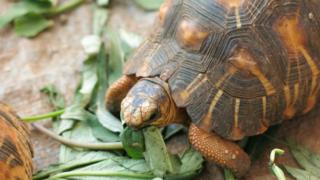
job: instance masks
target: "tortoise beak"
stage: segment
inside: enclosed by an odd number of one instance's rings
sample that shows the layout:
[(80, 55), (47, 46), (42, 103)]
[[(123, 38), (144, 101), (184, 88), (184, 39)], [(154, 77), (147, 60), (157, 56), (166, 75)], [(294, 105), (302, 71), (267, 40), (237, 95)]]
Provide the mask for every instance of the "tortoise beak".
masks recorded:
[(142, 124), (143, 124), (142, 115), (141, 111), (139, 109), (135, 109), (135, 110), (129, 107), (130, 108), (128, 108), (121, 110), (121, 119), (123, 123), (135, 129), (137, 129), (141, 128)]
[(121, 107), (121, 118), (123, 122), (124, 123), (133, 128), (139, 129), (149, 125), (158, 120), (161, 116), (160, 112), (156, 103), (152, 98), (144, 96), (137, 95), (135, 96), (129, 96), (125, 98), (122, 102)]

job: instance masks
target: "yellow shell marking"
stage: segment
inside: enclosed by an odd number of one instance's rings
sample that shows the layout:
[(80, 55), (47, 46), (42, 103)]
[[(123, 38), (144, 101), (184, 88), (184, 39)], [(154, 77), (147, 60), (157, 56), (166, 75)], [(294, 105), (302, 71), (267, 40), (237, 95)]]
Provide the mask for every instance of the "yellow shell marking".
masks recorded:
[(238, 8), (243, 4), (244, 0), (217, 0), (217, 2), (227, 8)]
[[(311, 70), (312, 76), (312, 80), (310, 94), (304, 111), (305, 113), (309, 111), (314, 107), (316, 103), (316, 99), (318, 91), (316, 90), (319, 86), (317, 80), (320, 72), (314, 60), (310, 54), (305, 47), (306, 36), (305, 31), (301, 28), (298, 16), (293, 17), (284, 17), (279, 19), (274, 28), (278, 32), (280, 37), (283, 41), (288, 51), (292, 52), (296, 54), (300, 54), (304, 56), (305, 59)], [(287, 97), (289, 97), (290, 92), (286, 86), (284, 90), (288, 106), (288, 105), (292, 105), (291, 99)], [(285, 116), (291, 117), (292, 113), (292, 108), (291, 111), (289, 106), (285, 112)], [(298, 87), (297, 90), (295, 88), (295, 94), (298, 90)]]
[(242, 26), (240, 14), (239, 9), (238, 7), (235, 8), (236, 22), (237, 28), (241, 28)]
[(241, 49), (237, 54), (230, 59), (232, 64), (236, 67), (241, 70), (248, 71), (253, 75), (255, 75), (260, 81), (264, 87), (267, 95), (269, 96), (275, 93), (276, 91), (272, 84), (271, 83), (261, 71), (257, 64), (253, 59), (253, 58), (247, 50), (243, 49)]
[(297, 84), (294, 84), (294, 91), (293, 98), (291, 97), (290, 88), (289, 86), (285, 86), (284, 89), (285, 97), (287, 105), (287, 106), (284, 112), (284, 115), (286, 119), (290, 119), (295, 115), (296, 111), (295, 107), (294, 107), (298, 99), (299, 95), (299, 83), (295, 83)]
[(207, 76), (203, 74), (199, 74), (187, 87), (186, 89), (181, 92), (181, 95), (180, 95), (183, 100), (186, 101), (195, 90), (207, 81)]
[(234, 125), (232, 130), (231, 137), (234, 139), (241, 139), (244, 135), (240, 128), (239, 127), (239, 117), (240, 99), (238, 98), (236, 98), (235, 101), (234, 118)]
[(223, 93), (223, 91), (221, 90), (219, 90), (214, 97), (211, 103), (207, 114), (203, 121), (202, 120), (200, 126), (204, 129), (208, 130), (211, 127), (212, 113), (221, 97), (222, 97)]
[(265, 96), (263, 97), (262, 98), (262, 103), (263, 111), (263, 115), (262, 120), (265, 120), (266, 119), (267, 105), (267, 97)]
[(215, 84), (215, 85), (218, 89), (224, 81), (231, 76), (237, 72), (237, 70), (234, 66), (230, 66), (228, 70)]

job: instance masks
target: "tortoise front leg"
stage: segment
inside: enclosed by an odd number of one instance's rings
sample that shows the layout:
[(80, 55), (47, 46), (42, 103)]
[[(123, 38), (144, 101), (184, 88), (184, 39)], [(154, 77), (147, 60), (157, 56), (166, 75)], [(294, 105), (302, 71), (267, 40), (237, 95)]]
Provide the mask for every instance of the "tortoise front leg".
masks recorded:
[(120, 111), (121, 102), (125, 97), (129, 91), (134, 85), (138, 80), (138, 79), (136, 76), (132, 75), (125, 75), (123, 76), (111, 85), (111, 86), (106, 93), (105, 98), (105, 103), (108, 110), (113, 113), (119, 113)]
[(189, 139), (192, 146), (204, 156), (206, 160), (214, 162), (221, 166), (229, 169), (238, 177), (243, 176), (249, 170), (251, 161), (248, 155), (236, 144), (230, 141), (224, 139), (219, 136), (213, 132), (208, 132), (200, 128), (193, 124), (191, 124), (189, 130)]

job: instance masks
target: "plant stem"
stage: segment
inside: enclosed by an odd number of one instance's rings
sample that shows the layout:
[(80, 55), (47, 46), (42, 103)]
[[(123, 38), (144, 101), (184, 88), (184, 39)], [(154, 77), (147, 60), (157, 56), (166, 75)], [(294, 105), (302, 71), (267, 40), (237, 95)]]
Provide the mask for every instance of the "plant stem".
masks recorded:
[(46, 114), (34, 116), (21, 118), (23, 119), (22, 120), (29, 123), (34, 122), (45, 119), (56, 117), (63, 114), (65, 111), (65, 109), (61, 109), (63, 110), (60, 110), (52, 112)]
[(62, 178), (74, 176), (100, 176), (100, 177), (104, 176), (111, 177), (109, 176), (118, 177), (123, 177), (134, 178), (149, 179), (154, 178), (154, 176), (149, 174), (143, 174), (124, 172), (110, 172), (92, 171), (87, 171), (89, 172), (83, 171), (79, 171), (77, 172), (67, 172), (58, 174), (48, 179), (49, 180), (56, 180)]
[(44, 127), (40, 125), (34, 124), (31, 125), (36, 129), (52, 138), (57, 141), (63, 144), (68, 146), (81, 148), (97, 150), (116, 150), (123, 149), (123, 146), (121, 142), (103, 143), (88, 143), (76, 142), (58, 135)]
[(50, 11), (47, 13), (45, 14), (48, 16), (54, 16), (64, 13), (73, 9), (77, 7), (86, 1), (84, 0), (69, 0), (69, 1), (63, 4), (58, 7), (54, 8)]
[(88, 161), (84, 162), (74, 163), (68, 164), (70, 163), (60, 165), (59, 168), (58, 168), (51, 170), (47, 170), (43, 172), (41, 172), (37, 174), (32, 177), (33, 180), (38, 180), (46, 178), (50, 176), (50, 174), (57, 174), (58, 172), (62, 172), (67, 170), (74, 169), (78, 167), (80, 167), (93, 164), (104, 160), (107, 158), (102, 158), (100, 159), (95, 159)]

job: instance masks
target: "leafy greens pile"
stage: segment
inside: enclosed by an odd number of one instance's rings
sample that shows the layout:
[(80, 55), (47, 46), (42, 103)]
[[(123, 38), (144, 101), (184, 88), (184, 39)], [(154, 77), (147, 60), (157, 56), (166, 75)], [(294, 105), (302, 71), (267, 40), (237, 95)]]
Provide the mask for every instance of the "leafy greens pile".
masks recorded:
[[(34, 175), (33, 179), (62, 179), (66, 178), (77, 179), (114, 179), (152, 179), (157, 177), (167, 179), (190, 179), (199, 173), (202, 168), (203, 158), (199, 153), (190, 148), (181, 154), (177, 155), (173, 155), (168, 152), (162, 135), (162, 131), (155, 127), (149, 127), (139, 131), (134, 131), (128, 127), (124, 128), (120, 120), (115, 117), (105, 109), (104, 96), (109, 84), (116, 80), (121, 74), (121, 70), (126, 58), (132, 51), (131, 45), (138, 43), (129, 42), (130, 39), (137, 40), (136, 36), (123, 31), (117, 33), (109, 29), (106, 32), (108, 39), (107, 43), (103, 43), (105, 25), (107, 21), (107, 9), (101, 7), (95, 6), (94, 11), (93, 30), (93, 34), (85, 38), (82, 42), (88, 55), (83, 65), (82, 80), (76, 92), (72, 104), (66, 108), (61, 96), (53, 86), (48, 86), (41, 91), (47, 94), (51, 103), (56, 109), (56, 114), (62, 114), (53, 118), (53, 129), (55, 133), (70, 141), (77, 142), (73, 144), (88, 143), (88, 148), (71, 147), (66, 145), (61, 146), (59, 158), (59, 164), (51, 166), (47, 169), (40, 171)], [(169, 135), (177, 131), (172, 130)]]

